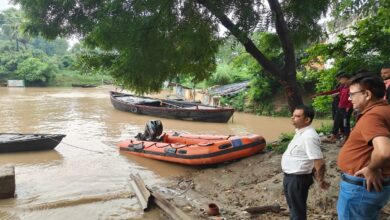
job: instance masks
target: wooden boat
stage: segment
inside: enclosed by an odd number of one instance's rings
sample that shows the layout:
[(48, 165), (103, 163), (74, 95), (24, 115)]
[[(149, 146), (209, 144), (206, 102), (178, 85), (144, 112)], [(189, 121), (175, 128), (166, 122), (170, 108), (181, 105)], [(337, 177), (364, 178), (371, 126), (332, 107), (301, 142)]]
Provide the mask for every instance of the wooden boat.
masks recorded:
[(7, 133), (0, 133), (0, 153), (16, 152), (27, 151), (34, 151), (47, 150), (54, 149), (61, 141), (66, 135), (60, 134), (29, 134)]
[(140, 96), (136, 96), (128, 94), (111, 91), (110, 95), (111, 97), (111, 102), (116, 109), (123, 111), (146, 115), (156, 116), (166, 118), (185, 120), (195, 121), (212, 122), (227, 122), (234, 113), (234, 109), (230, 108), (226, 108), (203, 105), (197, 103), (160, 99)]
[(161, 141), (143, 141), (135, 139), (125, 140), (118, 144), (120, 151), (134, 155), (154, 159), (189, 165), (208, 165), (221, 163), (250, 156), (260, 152), (265, 148), (266, 142), (264, 138), (258, 135), (239, 136), (215, 135), (202, 135), (182, 134), (176, 133), (166, 133), (161, 136)]
[(91, 88), (98, 87), (96, 85), (88, 84), (72, 84), (72, 87), (89, 88)]

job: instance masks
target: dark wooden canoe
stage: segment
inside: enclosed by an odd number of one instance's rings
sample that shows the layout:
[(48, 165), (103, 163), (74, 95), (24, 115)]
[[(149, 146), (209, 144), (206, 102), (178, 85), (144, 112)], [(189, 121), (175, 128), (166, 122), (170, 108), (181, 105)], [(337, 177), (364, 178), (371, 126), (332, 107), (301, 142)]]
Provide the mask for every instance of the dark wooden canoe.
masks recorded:
[(89, 88), (91, 88), (98, 87), (96, 85), (88, 84), (72, 84), (72, 87)]
[(130, 112), (138, 114), (156, 116), (166, 118), (185, 120), (195, 121), (212, 122), (227, 122), (234, 113), (234, 109), (230, 108), (215, 107), (207, 105), (202, 105), (197, 103), (160, 99), (152, 98), (148, 97), (138, 96), (122, 93), (111, 91), (110, 95), (111, 97), (111, 102), (116, 109), (123, 111)]
[(54, 149), (61, 141), (66, 135), (60, 134), (29, 134), (7, 133), (0, 133), (0, 153), (16, 152), (27, 151), (37, 151)]

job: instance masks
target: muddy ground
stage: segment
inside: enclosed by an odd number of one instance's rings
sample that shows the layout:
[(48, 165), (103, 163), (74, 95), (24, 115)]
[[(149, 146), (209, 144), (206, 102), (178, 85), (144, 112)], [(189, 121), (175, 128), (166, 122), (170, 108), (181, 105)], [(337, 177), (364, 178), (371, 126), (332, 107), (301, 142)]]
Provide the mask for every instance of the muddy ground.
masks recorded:
[[(269, 212), (262, 214), (250, 214), (244, 210), (249, 207), (273, 205), (278, 205), (284, 208), (288, 208), (282, 190), (282, 183), (283, 175), (280, 164), (281, 155), (272, 152), (263, 152), (263, 153), (231, 163), (209, 168), (204, 168), (192, 173), (172, 178), (164, 193), (167, 198), (189, 215), (192, 219), (288, 219), (288, 209), (280, 212)], [(327, 144), (323, 143), (323, 152), (325, 156), (327, 168), (326, 180), (330, 182), (332, 186), (327, 190), (321, 190), (315, 182), (310, 189), (308, 201), (308, 219), (337, 219), (336, 209), (336, 205), (338, 194), (339, 172), (336, 163), (338, 153), (340, 148), (333, 144)], [(207, 216), (208, 204), (215, 203), (220, 209), (221, 216), (212, 217)], [(390, 219), (390, 205), (385, 207), (380, 219)]]

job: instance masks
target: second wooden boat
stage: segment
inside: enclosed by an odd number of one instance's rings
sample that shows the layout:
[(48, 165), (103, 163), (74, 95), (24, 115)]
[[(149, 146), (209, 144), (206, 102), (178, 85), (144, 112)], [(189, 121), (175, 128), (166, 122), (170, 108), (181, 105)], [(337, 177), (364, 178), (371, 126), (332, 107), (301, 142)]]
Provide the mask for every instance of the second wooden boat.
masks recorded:
[(185, 120), (195, 121), (214, 122), (227, 122), (234, 113), (234, 109), (230, 108), (226, 108), (203, 105), (197, 103), (168, 100), (152, 98), (148, 97), (136, 96), (128, 94), (116, 92), (111, 91), (110, 95), (112, 104), (117, 109), (123, 111), (139, 114), (155, 116), (166, 118)]

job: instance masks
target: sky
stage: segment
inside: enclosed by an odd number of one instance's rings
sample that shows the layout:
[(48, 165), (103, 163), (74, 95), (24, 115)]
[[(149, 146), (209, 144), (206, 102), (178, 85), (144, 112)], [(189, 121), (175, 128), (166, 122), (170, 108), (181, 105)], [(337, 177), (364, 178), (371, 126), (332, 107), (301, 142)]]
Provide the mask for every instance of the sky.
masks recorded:
[[(11, 7), (16, 7), (10, 3), (9, 4), (9, 0), (0, 0), (0, 11), (1, 11), (5, 10)], [(69, 44), (69, 48), (71, 48), (74, 44), (79, 42), (77, 38), (73, 37), (72, 37), (68, 39), (67, 40)]]
[(11, 7), (15, 7), (13, 5), (9, 3), (9, 0), (0, 0), (0, 11), (2, 11)]

